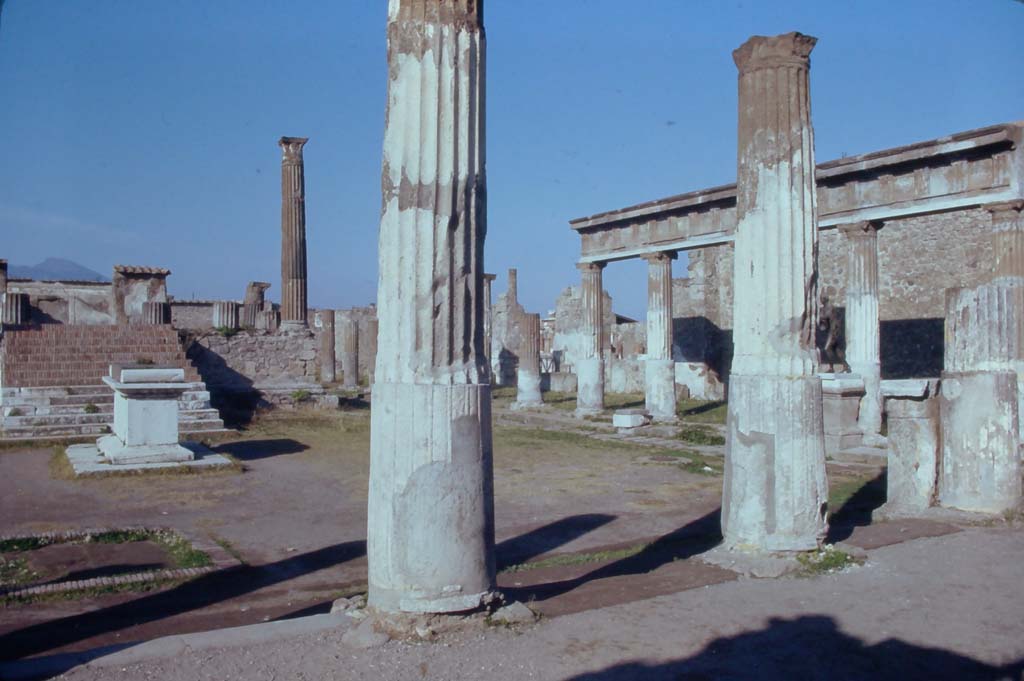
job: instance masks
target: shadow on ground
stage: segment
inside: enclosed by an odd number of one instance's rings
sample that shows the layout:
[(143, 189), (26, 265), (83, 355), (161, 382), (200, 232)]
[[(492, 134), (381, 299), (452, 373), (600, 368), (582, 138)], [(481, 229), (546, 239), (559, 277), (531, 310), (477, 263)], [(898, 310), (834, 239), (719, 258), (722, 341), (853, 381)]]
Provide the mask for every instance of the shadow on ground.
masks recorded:
[(217, 453), (228, 454), (242, 461), (250, 461), (297, 453), (307, 450), (308, 446), (293, 439), (284, 438), (282, 439), (252, 440), (236, 442), (220, 445), (214, 448)]
[(1024, 672), (1024, 659), (1002, 666), (994, 666), (945, 650), (920, 646), (891, 638), (871, 646), (840, 631), (832, 617), (810, 614), (790, 620), (774, 618), (763, 629), (714, 640), (692, 657), (660, 664), (627, 663), (573, 677), (568, 681), (709, 681), (723, 679), (757, 679), (761, 681), (789, 681), (795, 679), (846, 681), (870, 679), (874, 681), (966, 681), (1017, 681)]
[(513, 565), (520, 564), (564, 545), (616, 519), (615, 515), (601, 514), (581, 514), (567, 517), (540, 527), (514, 538), (509, 539), (497, 545), (496, 550), (497, 571), (501, 571)]
[(851, 536), (855, 528), (871, 525), (872, 521), (872, 512), (884, 504), (887, 496), (887, 481), (885, 471), (868, 481), (855, 492), (836, 512), (829, 517), (829, 526), (826, 543), (834, 543), (844, 541)]
[(565, 594), (589, 582), (612, 577), (645, 574), (673, 561), (686, 559), (711, 549), (721, 541), (720, 508), (654, 541), (634, 555), (601, 566), (576, 578), (522, 587), (505, 588), (505, 592), (511, 599), (526, 602), (548, 600)]

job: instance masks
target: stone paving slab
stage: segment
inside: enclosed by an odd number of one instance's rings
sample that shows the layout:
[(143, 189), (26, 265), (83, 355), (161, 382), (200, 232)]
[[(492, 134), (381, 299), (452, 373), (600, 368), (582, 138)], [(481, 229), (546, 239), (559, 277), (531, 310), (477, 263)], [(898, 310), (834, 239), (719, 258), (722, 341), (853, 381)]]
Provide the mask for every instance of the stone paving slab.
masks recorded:
[(164, 469), (185, 468), (197, 470), (216, 470), (232, 466), (231, 460), (224, 456), (213, 452), (201, 444), (188, 442), (181, 445), (192, 450), (196, 457), (193, 461), (165, 463), (151, 463), (112, 465), (102, 456), (96, 444), (81, 444), (68, 446), (66, 450), (68, 459), (74, 470), (76, 477), (117, 473), (132, 473)]

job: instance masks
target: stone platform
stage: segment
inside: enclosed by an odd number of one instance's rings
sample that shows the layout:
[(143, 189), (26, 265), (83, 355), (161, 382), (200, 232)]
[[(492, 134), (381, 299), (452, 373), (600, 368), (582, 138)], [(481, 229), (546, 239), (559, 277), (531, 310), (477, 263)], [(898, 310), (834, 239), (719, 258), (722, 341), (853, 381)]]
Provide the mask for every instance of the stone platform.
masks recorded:
[(67, 457), (73, 468), (76, 477), (111, 474), (139, 473), (152, 470), (171, 469), (219, 470), (233, 465), (230, 459), (213, 451), (201, 444), (193, 442), (184, 442), (179, 446), (190, 451), (195, 456), (193, 460), (177, 462), (140, 463), (113, 465), (103, 455), (96, 444), (81, 444), (68, 446), (66, 450)]

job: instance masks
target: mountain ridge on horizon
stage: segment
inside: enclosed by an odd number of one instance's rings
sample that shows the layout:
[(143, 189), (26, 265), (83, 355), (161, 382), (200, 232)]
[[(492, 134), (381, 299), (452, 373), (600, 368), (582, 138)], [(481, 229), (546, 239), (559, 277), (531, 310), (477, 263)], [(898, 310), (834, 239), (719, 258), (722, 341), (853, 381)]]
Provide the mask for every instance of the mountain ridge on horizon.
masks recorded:
[(40, 280), (50, 280), (109, 282), (110, 278), (71, 260), (63, 258), (48, 257), (38, 264), (29, 266), (25, 265), (9, 264), (8, 269), (8, 277), (13, 278)]

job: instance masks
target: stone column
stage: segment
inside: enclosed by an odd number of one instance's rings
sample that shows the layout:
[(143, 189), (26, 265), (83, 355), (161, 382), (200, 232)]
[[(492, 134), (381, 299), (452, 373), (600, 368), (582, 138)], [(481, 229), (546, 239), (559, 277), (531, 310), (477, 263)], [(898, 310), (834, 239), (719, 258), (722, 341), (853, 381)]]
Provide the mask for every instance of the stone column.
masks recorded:
[(388, 94), (382, 174), (383, 206), (379, 239), (378, 352), (371, 418), (371, 452), (367, 536), (369, 605), (383, 611), (446, 612), (471, 610), (491, 600), (495, 582), (492, 450), (489, 373), (483, 346), (483, 263), (486, 208), (484, 117), (484, 35), (480, 0), (390, 0), (388, 7)]
[(541, 386), (540, 357), (540, 315), (527, 313), (521, 315), (518, 321), (521, 341), (518, 350), (519, 362), (517, 372), (517, 398), (512, 407), (518, 409), (543, 406)]
[(8, 292), (3, 296), (2, 318), (0, 318), (0, 323), (13, 326), (19, 326), (28, 324), (30, 320), (30, 302), (29, 295), (25, 293)]
[(8, 261), (5, 259), (0, 259), (0, 324), (3, 324), (3, 305), (7, 291), (8, 277)]
[(320, 310), (321, 328), (320, 366), (321, 374), (321, 381), (325, 383), (333, 383), (336, 379), (335, 352), (335, 310), (330, 310)]
[(847, 282), (845, 323), (846, 359), (852, 373), (860, 375), (864, 382), (865, 393), (861, 400), (858, 415), (858, 424), (864, 436), (864, 444), (884, 447), (885, 439), (881, 436), (882, 404), (880, 386), (879, 295), (878, 270), (878, 231), (883, 223), (876, 221), (863, 221), (842, 227), (847, 243)]
[(605, 263), (581, 263), (576, 266), (581, 271), (582, 287), (581, 305), (582, 309), (582, 323), (580, 329), (581, 340), (580, 355), (576, 363), (577, 379), (577, 416), (593, 415), (604, 410), (603, 314), (603, 292), (602, 273)]
[(359, 354), (358, 319), (349, 312), (343, 312), (336, 316), (336, 331), (338, 338), (338, 351), (342, 372), (342, 385), (347, 388), (356, 388), (359, 384)]
[(887, 483), (887, 501), (878, 511), (880, 516), (897, 516), (918, 515), (934, 504), (938, 473), (939, 448), (939, 410), (936, 396), (938, 380), (930, 379), (921, 396), (891, 396), (884, 402), (887, 416), (889, 448), (886, 479)]
[(739, 71), (739, 121), (736, 228), (734, 266), (734, 357), (731, 374), (722, 521), (726, 546), (757, 551), (815, 550), (825, 536), (828, 489), (825, 470), (821, 380), (816, 374), (816, 260), (817, 244), (815, 166), (808, 86), (809, 55), (817, 39), (796, 32), (773, 37), (752, 37), (732, 54)]
[(217, 329), (235, 330), (239, 328), (239, 306), (237, 302), (231, 301), (215, 301), (213, 307), (212, 326)]
[(282, 162), (282, 214), (281, 223), (282, 235), (281, 268), (282, 295), (281, 300), (281, 330), (306, 329), (308, 325), (307, 316), (307, 258), (306, 249), (303, 148), (309, 138), (283, 137), (277, 142), (283, 151)]
[(644, 256), (648, 263), (647, 357), (645, 365), (645, 407), (655, 421), (676, 421), (675, 365), (672, 355), (673, 327), (672, 312), (672, 262), (676, 257), (676, 252), (663, 252)]
[(165, 325), (171, 323), (169, 304), (165, 302), (155, 301), (148, 301), (142, 303), (142, 323), (145, 325)]
[[(483, 275), (484, 289), (483, 297), (484, 305), (484, 351), (487, 358), (487, 363), (489, 368), (491, 367), (492, 357), (491, 358), (492, 351), (491, 347), (492, 343), (492, 285), (496, 278), (496, 274), (485, 274)], [(494, 376), (492, 374), (491, 379), (492, 385), (494, 380)]]
[(508, 287), (506, 297), (509, 307), (514, 307), (518, 302), (517, 272), (517, 268), (508, 268), (508, 280), (507, 285)]
[(240, 322), (242, 327), (247, 328), (257, 328), (259, 313), (264, 309), (265, 299), (265, 291), (270, 287), (270, 283), (253, 281), (247, 285), (241, 312)]
[(367, 369), (369, 385), (371, 385), (375, 382), (378, 341), (379, 324), (377, 318), (367, 319), (365, 327), (366, 331), (362, 345), (365, 362)]

